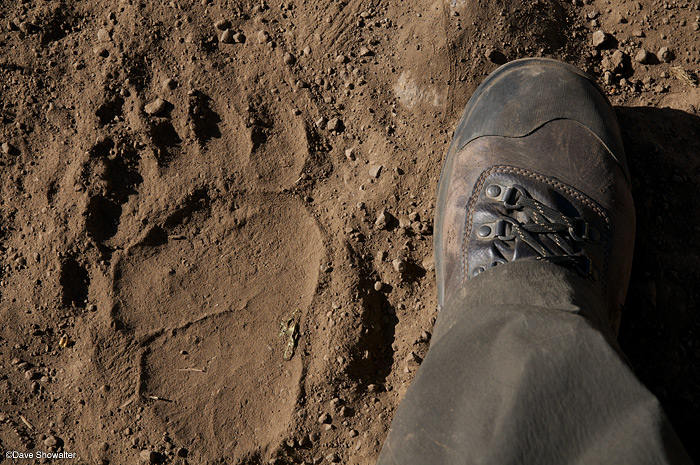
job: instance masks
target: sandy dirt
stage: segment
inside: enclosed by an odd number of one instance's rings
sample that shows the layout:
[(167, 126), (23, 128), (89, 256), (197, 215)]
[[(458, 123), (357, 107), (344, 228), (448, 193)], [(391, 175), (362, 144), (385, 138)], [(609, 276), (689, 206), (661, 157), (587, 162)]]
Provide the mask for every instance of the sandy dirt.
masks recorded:
[(0, 3), (0, 188), (0, 450), (70, 452), (80, 464), (172, 463), (177, 464), (374, 464), (394, 413), (427, 350), (437, 311), (432, 243), (432, 223), (439, 169), (457, 119), (475, 87), (498, 65), (519, 57), (542, 56), (563, 59), (594, 75), (608, 93), (620, 119), (632, 174), (638, 221), (634, 271), (619, 339), (641, 379), (660, 399), (693, 457), (700, 461), (700, 378), (699, 253), (700, 95), (700, 6), (690, 1), (439, 0), (434, 2), (334, 0), (259, 1), (5, 0)]

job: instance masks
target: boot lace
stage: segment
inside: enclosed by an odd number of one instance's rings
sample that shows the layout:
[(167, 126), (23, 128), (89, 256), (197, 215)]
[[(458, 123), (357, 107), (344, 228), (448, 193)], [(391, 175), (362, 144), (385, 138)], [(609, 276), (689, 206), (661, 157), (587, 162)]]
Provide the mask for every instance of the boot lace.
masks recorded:
[[(538, 255), (536, 259), (574, 268), (580, 275), (595, 278), (591, 261), (583, 252), (575, 250), (573, 243), (599, 242), (600, 233), (581, 218), (572, 218), (555, 209), (550, 207), (535, 199), (520, 185), (506, 186), (490, 185), (485, 193), (494, 200), (499, 200), (507, 211), (520, 212), (527, 217), (527, 221), (519, 221), (511, 216), (501, 215), (495, 223), (481, 225), (476, 232), (479, 238), (492, 238), (505, 242), (512, 242), (517, 238), (534, 250)], [(549, 244), (542, 241), (543, 236), (549, 238)], [(490, 266), (506, 261), (498, 260)]]

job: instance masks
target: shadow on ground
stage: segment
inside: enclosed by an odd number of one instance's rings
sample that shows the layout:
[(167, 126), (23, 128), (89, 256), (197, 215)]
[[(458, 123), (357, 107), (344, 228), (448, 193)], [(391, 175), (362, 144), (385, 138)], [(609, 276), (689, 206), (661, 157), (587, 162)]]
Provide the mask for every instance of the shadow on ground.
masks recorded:
[(700, 463), (700, 445), (697, 441), (697, 433), (700, 429), (700, 300), (699, 296), (700, 270), (699, 262), (700, 242), (700, 197), (697, 190), (700, 177), (700, 117), (671, 109), (617, 107), (617, 111), (633, 182), (633, 192), (637, 216), (637, 234), (632, 275), (619, 340), (640, 379), (659, 398), (685, 446), (696, 463)]

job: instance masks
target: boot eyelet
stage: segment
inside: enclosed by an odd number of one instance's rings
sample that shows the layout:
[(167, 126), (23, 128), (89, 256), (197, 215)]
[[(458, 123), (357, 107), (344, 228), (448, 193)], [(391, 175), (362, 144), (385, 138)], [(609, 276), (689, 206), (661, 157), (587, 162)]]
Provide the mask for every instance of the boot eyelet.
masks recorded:
[(473, 270), (472, 277), (474, 277), (478, 275), (484, 271), (484, 268), (482, 267), (477, 267)]
[(489, 197), (493, 198), (497, 198), (501, 193), (501, 188), (499, 185), (493, 184), (489, 185), (486, 189), (486, 195)]
[(478, 228), (477, 233), (478, 237), (482, 238), (486, 238), (490, 236), (492, 232), (491, 227), (487, 225), (482, 225)]

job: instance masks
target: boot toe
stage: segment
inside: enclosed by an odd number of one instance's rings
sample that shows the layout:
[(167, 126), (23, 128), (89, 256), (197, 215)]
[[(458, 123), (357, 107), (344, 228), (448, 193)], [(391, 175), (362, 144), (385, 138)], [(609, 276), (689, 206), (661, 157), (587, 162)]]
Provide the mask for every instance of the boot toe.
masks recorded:
[(511, 62), (496, 70), (474, 93), (455, 132), (456, 146), (457, 151), (474, 139), (485, 136), (522, 137), (531, 133), (550, 121), (561, 119), (573, 120), (583, 125), (600, 139), (615, 160), (620, 164), (629, 182), (629, 177), (624, 151), (615, 114), (599, 86), (574, 66), (554, 60), (538, 58), (528, 58)]

